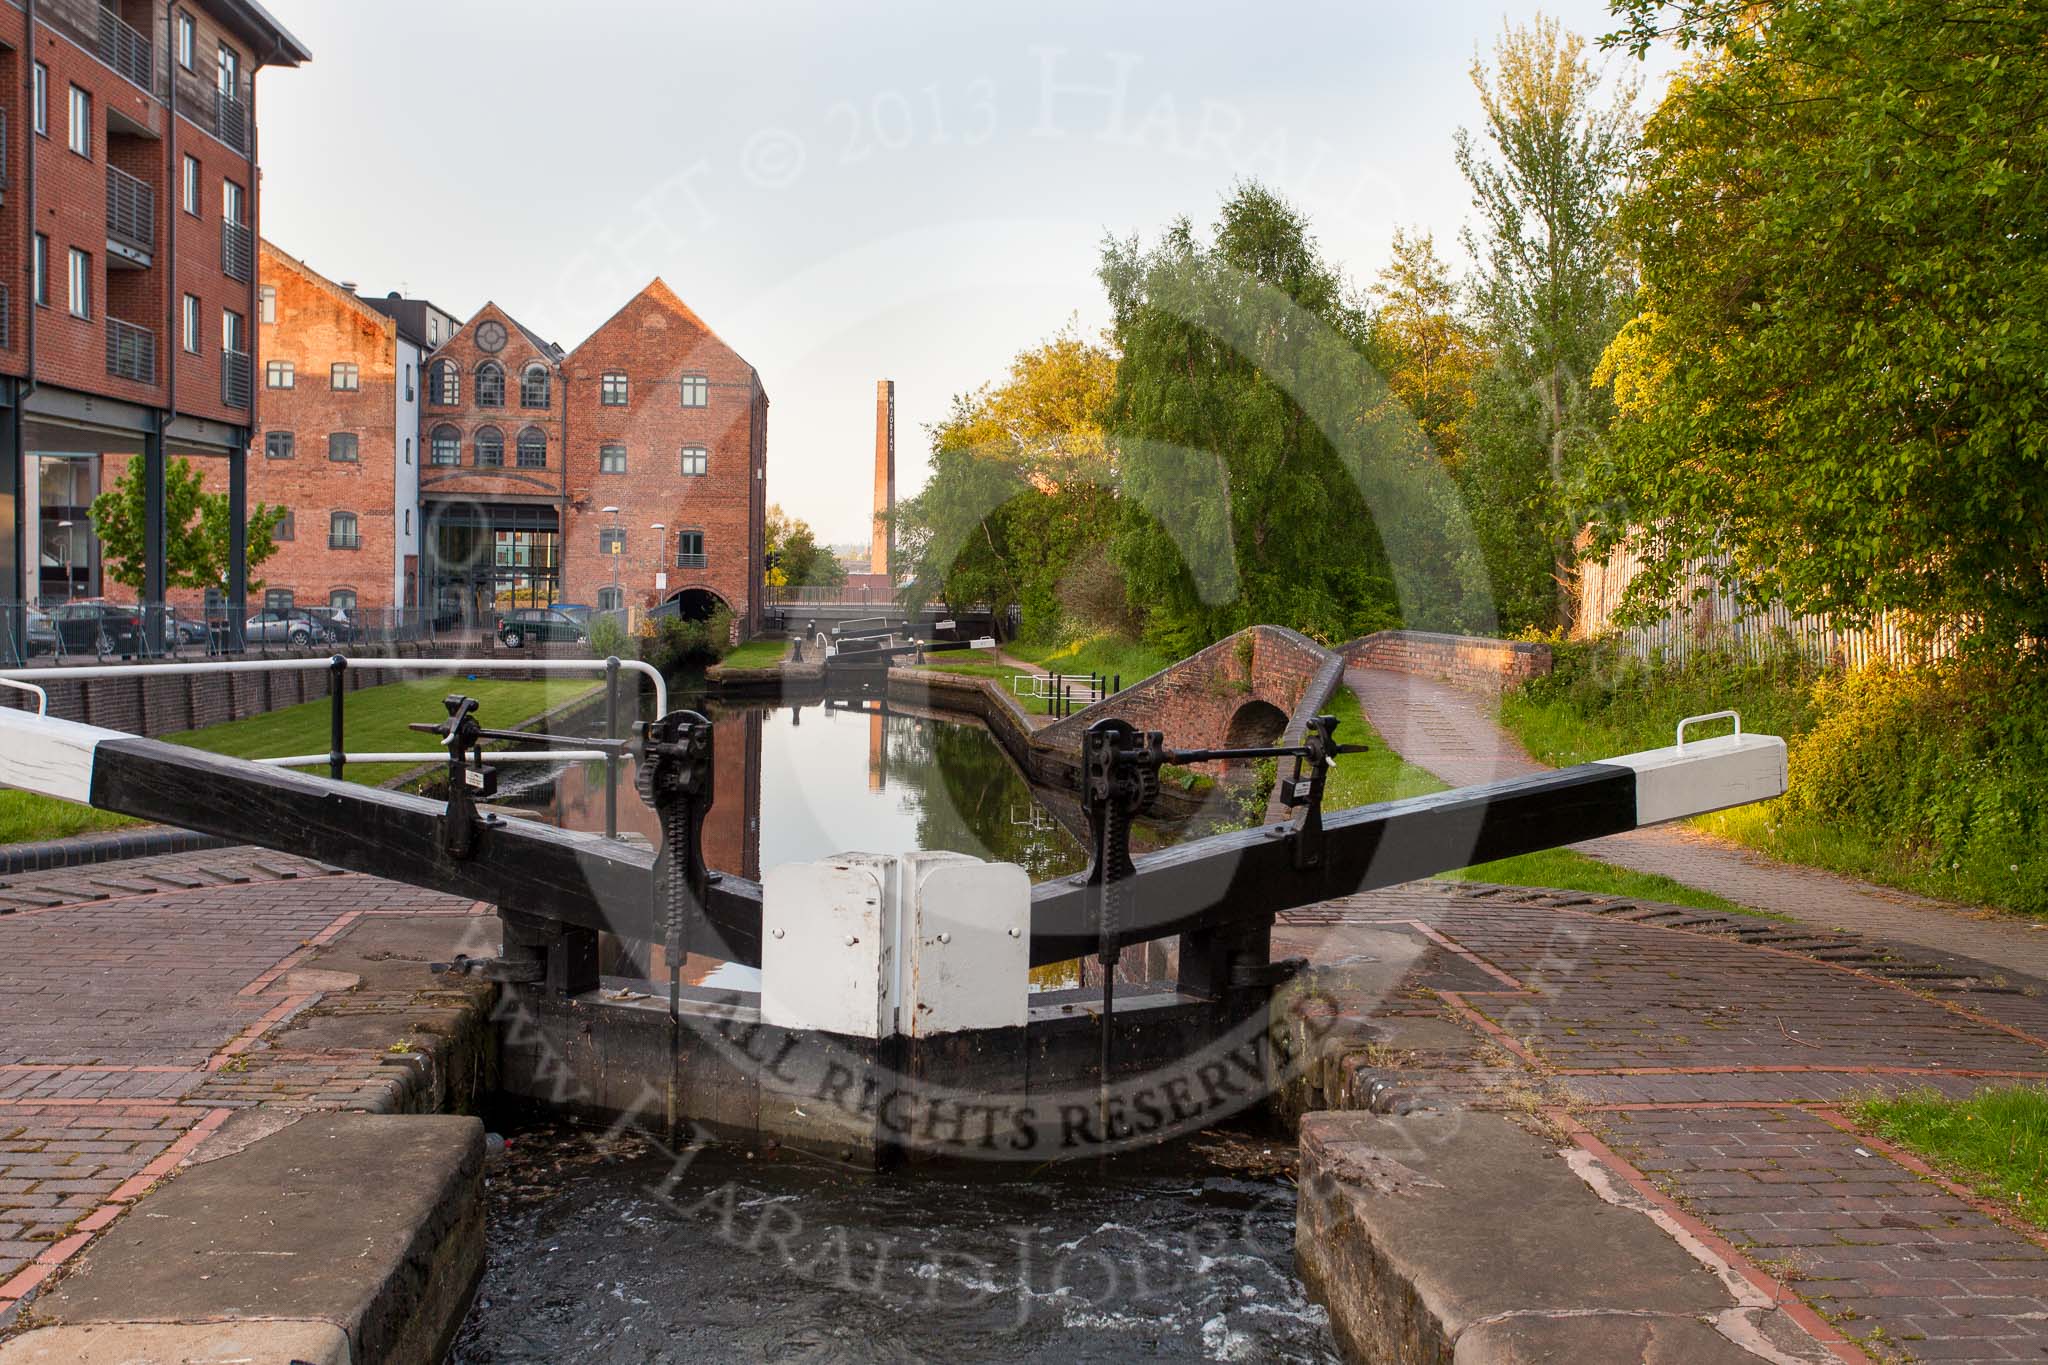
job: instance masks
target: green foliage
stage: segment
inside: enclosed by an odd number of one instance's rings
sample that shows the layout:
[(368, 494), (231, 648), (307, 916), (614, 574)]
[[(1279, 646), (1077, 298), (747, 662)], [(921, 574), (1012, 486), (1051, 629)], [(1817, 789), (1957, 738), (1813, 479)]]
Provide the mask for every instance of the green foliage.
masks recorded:
[(835, 586), (846, 581), (846, 570), (829, 550), (817, 544), (814, 532), (807, 522), (790, 516), (778, 505), (772, 505), (766, 514), (765, 553), (770, 564), (768, 575), (771, 586)]
[(623, 659), (635, 657), (634, 639), (616, 615), (598, 614), (590, 620), (586, 634), (586, 642), (592, 655), (599, 658), (619, 657)]
[(1016, 357), (1004, 382), (956, 397), (949, 417), (932, 428), (931, 473), (923, 491), (898, 508), (898, 553), (913, 575), (908, 596), (918, 604), (942, 598), (951, 603), (989, 603), (1001, 618), (1011, 605), (1020, 607), (1027, 638), (1057, 640), (1068, 622), (1074, 574), (1090, 579), (1090, 616), (1115, 615), (1123, 597), (1122, 581), (1099, 552), (1117, 522), (1117, 473), (1103, 432), (1101, 414), (1114, 385), (1115, 360), (1069, 330)]
[(1471, 188), (1479, 222), (1464, 238), (1480, 264), (1473, 297), (1493, 362), (1478, 382), (1460, 481), (1487, 564), (1500, 621), (1508, 629), (1569, 621), (1575, 539), (1584, 516), (1586, 471), (1611, 421), (1611, 403), (1591, 382), (1596, 364), (1625, 313), (1631, 284), (1609, 235), (1610, 220), (1638, 137), (1632, 85), (1603, 105), (1601, 71), (1588, 59), (1583, 41), (1540, 15), (1529, 28), (1507, 28), (1496, 45), (1492, 68), (1475, 60), (1471, 73), (1485, 113), (1483, 142), (1460, 129), (1456, 160)]
[(721, 606), (702, 621), (690, 621), (673, 614), (649, 617), (638, 644), (640, 657), (668, 676), (716, 663), (728, 648), (733, 621), (731, 610)]
[(1789, 742), (1790, 788), (1782, 800), (1702, 817), (1701, 826), (1789, 859), (1934, 895), (2037, 913), (2048, 911), (2048, 681), (2020, 666), (1954, 666), (1911, 672), (1871, 669), (1832, 674), (1786, 650), (1758, 663), (1708, 656), (1681, 667), (1636, 665), (1604, 647), (1559, 647), (1557, 671), (1502, 699), (1502, 719), (1539, 759), (1564, 765), (1671, 743), (1674, 723), (1684, 715), (1722, 709), (1740, 710), (1746, 731), (1779, 734)]
[(1701, 46), (1649, 122), (1640, 181), (1618, 223), (1641, 272), (1640, 312), (1611, 346), (1602, 367), (1623, 417), (1596, 491), (1606, 502), (1599, 546), (1631, 540), (1649, 563), (1630, 600), (1644, 611), (1667, 599), (1687, 566), (1706, 559), (1750, 596), (1857, 622), (1889, 609), (1995, 646), (2048, 638), (2048, 387), (2048, 233), (2048, 55), (2039, 3), (1994, 2), (1965, 9), (1900, 0), (1847, 4), (1661, 5), (1625, 0), (1617, 42), (1640, 48), (1661, 31)]
[(789, 641), (781, 639), (756, 639), (737, 646), (725, 653), (719, 661), (723, 666), (731, 668), (757, 668), (772, 667), (778, 664), (788, 656)]
[[(168, 587), (227, 590), (229, 563), (229, 501), (227, 493), (207, 493), (189, 458), (173, 457), (165, 464), (166, 562)], [(114, 485), (96, 497), (89, 511), (101, 546), (106, 577), (139, 592), (144, 585), (146, 496), (143, 459), (134, 457)], [(260, 503), (247, 510), (246, 563), (251, 573), (275, 553), (274, 533), (286, 510)], [(252, 577), (246, 586), (253, 592), (261, 589), (262, 581)]]
[(1890, 1141), (1906, 1147), (1989, 1198), (2006, 1205), (2036, 1226), (2048, 1225), (2048, 1091), (2036, 1084), (1978, 1090), (1967, 1098), (1955, 1099), (1929, 1088), (1862, 1100), (1850, 1108), (1857, 1121)]
[(1199, 242), (1187, 220), (1177, 221), (1149, 251), (1133, 240), (1108, 245), (1100, 272), (1111, 302), (1120, 360), (1109, 425), (1122, 463), (1123, 518), (1111, 550), (1135, 602), (1144, 604), (1148, 641), (1179, 656), (1253, 623), (1277, 622), (1330, 641), (1398, 624), (1452, 624), (1474, 612), (1455, 498), (1418, 427), (1373, 368), (1367, 315), (1346, 299), (1338, 273), (1322, 258), (1300, 213), (1257, 184), (1245, 184), (1224, 205), (1211, 243)]

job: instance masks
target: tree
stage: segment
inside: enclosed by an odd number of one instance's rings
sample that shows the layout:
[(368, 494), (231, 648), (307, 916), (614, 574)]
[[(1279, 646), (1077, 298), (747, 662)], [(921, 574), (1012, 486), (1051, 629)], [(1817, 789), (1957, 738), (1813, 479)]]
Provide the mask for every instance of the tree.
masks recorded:
[(777, 503), (767, 510), (765, 546), (769, 562), (767, 577), (770, 586), (835, 586), (845, 581), (846, 571), (829, 550), (817, 544), (813, 530), (804, 520), (790, 516)]
[(898, 509), (898, 549), (912, 572), (912, 595), (920, 601), (987, 602), (1001, 615), (1013, 604), (1021, 608), (1027, 635), (1054, 639), (1068, 623), (1072, 603), (1062, 580), (1087, 552), (1109, 540), (1118, 516), (1116, 465), (1103, 426), (1103, 413), (1115, 389), (1116, 362), (1104, 348), (1081, 338), (1071, 326), (1042, 344), (1016, 355), (1003, 382), (956, 397), (949, 417), (931, 427), (931, 473), (923, 490)]
[[(167, 587), (228, 590), (230, 531), (228, 494), (205, 492), (200, 475), (185, 456), (165, 462), (165, 554)], [(145, 583), (145, 461), (134, 457), (114, 486), (95, 497), (90, 512), (108, 578), (140, 593)], [(259, 503), (247, 511), (246, 564), (251, 573), (276, 552), (274, 533), (286, 509)], [(261, 590), (262, 581), (251, 577), (246, 586), (252, 591)]]
[(1389, 264), (1381, 270), (1372, 292), (1374, 303), (1371, 321), (1372, 356), (1393, 393), (1403, 402), (1448, 467), (1456, 469), (1463, 449), (1464, 426), (1472, 406), (1474, 378), (1486, 355), (1475, 329), (1459, 314), (1457, 285), (1436, 253), (1432, 234), (1395, 231)]
[[(1507, 28), (1496, 45), (1492, 69), (1475, 60), (1471, 73), (1485, 115), (1483, 143), (1462, 129), (1456, 139), (1456, 161), (1472, 189), (1479, 224), (1464, 235), (1479, 264), (1473, 300), (1494, 357), (1495, 377), (1482, 391), (1490, 406), (1476, 430), (1466, 488), (1495, 504), (1477, 511), (1475, 521), (1500, 528), (1508, 538), (1485, 546), (1503, 604), (1534, 596), (1532, 587), (1502, 573), (1528, 562), (1532, 537), (1547, 545), (1554, 610), (1534, 622), (1504, 617), (1504, 624), (1570, 624), (1577, 534), (1585, 517), (1584, 472), (1610, 421), (1610, 406), (1591, 383), (1595, 366), (1626, 311), (1632, 285), (1608, 228), (1638, 141), (1633, 85), (1624, 84), (1611, 102), (1601, 103), (1602, 74), (1587, 58), (1584, 41), (1540, 15), (1530, 28)], [(1540, 459), (1541, 485), (1525, 482), (1533, 457)]]
[(1224, 204), (1211, 243), (1201, 243), (1183, 218), (1149, 251), (1134, 241), (1109, 244), (1100, 270), (1112, 304), (1119, 361), (1110, 427), (1120, 466), (1124, 511), (1113, 549), (1132, 601), (1147, 611), (1147, 633), (1160, 645), (1183, 653), (1256, 621), (1283, 624), (1332, 641), (1397, 623), (1456, 625), (1471, 583), (1456, 563), (1455, 502), (1416, 424), (1372, 366), (1368, 317), (1322, 257), (1300, 213), (1258, 184), (1244, 184)]
[(1702, 47), (1649, 122), (1643, 181), (1622, 212), (1621, 231), (1642, 273), (1640, 312), (1610, 347), (1603, 368), (1623, 417), (1601, 488), (1612, 504), (1600, 527), (1601, 547), (1631, 542), (1647, 562), (1627, 605), (1641, 610), (1669, 598), (1687, 567), (1704, 564), (1755, 604), (1781, 598), (1793, 611), (1826, 611), (1852, 624), (1895, 609), (1920, 626), (1999, 646), (2048, 639), (2048, 206), (2048, 55), (2039, 3), (1985, 3), (1964, 9), (1890, 0), (1848, 5), (1620, 6), (1631, 45), (1661, 31)]

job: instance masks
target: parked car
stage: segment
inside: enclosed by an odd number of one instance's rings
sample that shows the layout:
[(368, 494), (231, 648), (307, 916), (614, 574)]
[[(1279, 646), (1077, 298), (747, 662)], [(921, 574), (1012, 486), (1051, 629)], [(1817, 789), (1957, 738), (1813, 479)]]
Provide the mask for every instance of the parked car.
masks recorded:
[(313, 606), (304, 609), (307, 613), (319, 622), (326, 631), (329, 639), (338, 642), (354, 642), (360, 633), (345, 609), (331, 606)]
[(26, 609), (25, 634), (25, 655), (30, 657), (56, 653), (59, 646), (59, 638), (52, 620), (47, 612), (31, 607)]
[(329, 642), (325, 626), (305, 609), (293, 607), (266, 609), (249, 618), (245, 624), (245, 638), (249, 643), (284, 644), (302, 646)]
[(58, 648), (62, 653), (128, 657), (142, 652), (142, 616), (138, 608), (93, 599), (65, 602), (50, 609), (49, 617), (56, 634)]
[(166, 614), (166, 643), (189, 646), (208, 644), (210, 632), (206, 620), (198, 615), (189, 615), (179, 608), (169, 608)]
[(580, 643), (586, 639), (585, 626), (571, 615), (558, 608), (532, 608), (509, 611), (501, 616), (496, 638), (507, 648), (518, 649), (529, 643)]

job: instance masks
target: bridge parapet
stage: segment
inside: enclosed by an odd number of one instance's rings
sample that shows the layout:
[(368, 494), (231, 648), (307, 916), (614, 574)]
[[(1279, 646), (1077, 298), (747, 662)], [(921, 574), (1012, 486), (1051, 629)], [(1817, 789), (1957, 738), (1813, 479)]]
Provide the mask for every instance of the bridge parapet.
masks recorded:
[(1298, 737), (1308, 718), (1320, 711), (1341, 678), (1343, 659), (1297, 631), (1261, 624), (1238, 632), (1141, 681), (1040, 731), (1046, 742), (1077, 750), (1088, 727), (1104, 717), (1125, 720), (1141, 730), (1158, 730), (1168, 735), (1176, 746), (1190, 748), (1242, 747), (1278, 743), (1286, 733)]

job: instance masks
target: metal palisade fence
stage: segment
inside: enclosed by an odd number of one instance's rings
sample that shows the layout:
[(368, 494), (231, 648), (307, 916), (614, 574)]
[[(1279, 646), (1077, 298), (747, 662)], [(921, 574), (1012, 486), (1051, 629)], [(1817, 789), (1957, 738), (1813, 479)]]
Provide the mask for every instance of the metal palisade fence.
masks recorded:
[(1715, 576), (1707, 562), (1696, 564), (1683, 576), (1672, 604), (1658, 620), (1622, 626), (1614, 619), (1625, 591), (1642, 570), (1641, 558), (1624, 547), (1581, 566), (1579, 618), (1574, 635), (1609, 640), (1636, 658), (1683, 663), (1701, 654), (1735, 655), (1755, 660), (1790, 649), (1827, 666), (1852, 669), (1880, 662), (1910, 667), (1951, 655), (1955, 641), (1945, 633), (1925, 634), (1903, 615), (1887, 614), (1866, 628), (1838, 624), (1826, 613), (1795, 614), (1779, 601), (1760, 611), (1747, 606)]

